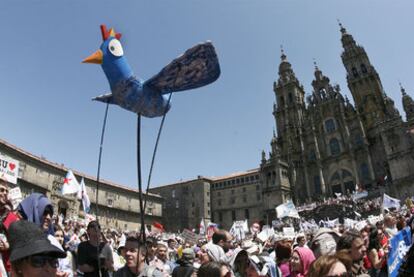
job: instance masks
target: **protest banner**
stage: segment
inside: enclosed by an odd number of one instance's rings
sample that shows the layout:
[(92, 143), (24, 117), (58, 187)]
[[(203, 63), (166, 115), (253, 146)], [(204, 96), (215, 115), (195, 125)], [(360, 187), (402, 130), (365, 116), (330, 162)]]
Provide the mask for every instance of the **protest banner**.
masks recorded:
[(329, 219), (323, 222), (323, 224), (324, 226), (329, 228), (333, 228), (337, 225), (339, 225), (339, 219), (337, 218), (333, 220), (329, 220)]
[(398, 271), (401, 265), (406, 253), (409, 249), (412, 243), (410, 227), (406, 227), (406, 228), (397, 233), (390, 241), (390, 251), (388, 254), (388, 258), (387, 262), (389, 275), (390, 277), (394, 277), (398, 276)]
[(344, 218), (344, 224), (345, 228), (350, 229), (355, 228), (355, 226), (358, 222), (358, 221), (348, 218)]
[(368, 191), (360, 191), (362, 192), (357, 192), (352, 195), (352, 198), (354, 201), (360, 199), (364, 198), (368, 196)]
[(400, 209), (400, 200), (395, 198), (393, 198), (388, 195), (384, 193), (383, 196), (383, 207), (384, 209), (388, 209), (393, 208)]
[(18, 161), (7, 156), (2, 154), (0, 154), (0, 177), (4, 178), (9, 182), (17, 185), (17, 181), (19, 169), (19, 163)]
[(361, 221), (355, 224), (354, 228), (355, 226), (355, 230), (356, 229), (359, 231), (363, 229), (367, 224), (368, 223), (364, 220), (362, 221)]
[(301, 231), (313, 231), (318, 229), (319, 228), (317, 224), (314, 222), (302, 221), (300, 224)]
[(184, 229), (182, 233), (180, 235), (185, 241), (190, 243), (192, 244), (196, 244), (199, 238), (199, 236), (195, 233), (190, 230), (186, 229)]
[(13, 205), (13, 209), (16, 209), (22, 200), (23, 199), (21, 191), (19, 187), (14, 188), (10, 189), (8, 197), (12, 204)]
[(379, 221), (383, 220), (383, 216), (382, 215), (376, 216), (371, 215), (367, 217), (369, 218), (367, 219), (370, 224), (374, 225)]

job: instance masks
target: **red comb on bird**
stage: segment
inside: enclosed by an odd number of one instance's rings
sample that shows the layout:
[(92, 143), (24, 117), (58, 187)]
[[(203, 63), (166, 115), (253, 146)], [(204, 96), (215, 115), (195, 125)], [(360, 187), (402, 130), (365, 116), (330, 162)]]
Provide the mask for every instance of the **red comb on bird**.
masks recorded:
[(121, 33), (116, 33), (114, 29), (112, 28), (108, 31), (106, 27), (106, 25), (100, 25), (103, 41), (107, 40), (111, 36), (116, 38), (116, 39), (120, 40), (120, 39), (122, 35)]

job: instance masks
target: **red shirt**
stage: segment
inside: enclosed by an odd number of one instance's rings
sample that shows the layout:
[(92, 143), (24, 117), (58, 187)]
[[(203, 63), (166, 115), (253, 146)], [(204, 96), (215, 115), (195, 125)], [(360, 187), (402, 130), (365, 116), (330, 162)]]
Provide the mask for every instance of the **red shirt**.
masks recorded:
[[(2, 222), (3, 226), (3, 227), (6, 231), (6, 233), (12, 223), (17, 221), (20, 219), (17, 215), (12, 212), (9, 212)], [(9, 249), (5, 251), (0, 251), (1, 253), (4, 265), (7, 272), (11, 272), (10, 253)]]

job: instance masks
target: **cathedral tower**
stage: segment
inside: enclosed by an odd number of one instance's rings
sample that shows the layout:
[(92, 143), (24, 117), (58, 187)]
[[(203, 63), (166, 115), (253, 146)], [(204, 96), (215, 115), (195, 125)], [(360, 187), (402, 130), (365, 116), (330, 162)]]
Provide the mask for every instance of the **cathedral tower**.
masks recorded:
[(274, 106), (273, 114), (275, 118), (279, 140), (279, 145), (281, 149), (281, 155), (284, 160), (288, 160), (289, 153), (300, 151), (299, 131), (303, 127), (305, 108), (305, 94), (303, 86), (300, 83), (293, 72), (291, 64), (287, 60), (287, 58), (282, 49), (281, 61), (279, 68), (279, 77), (276, 83), (274, 81), (274, 90), (276, 99), (276, 103)]
[(282, 49), (281, 61), (279, 68), (279, 79), (274, 83), (273, 88), (276, 99), (273, 112), (277, 127), (278, 139), (272, 142), (272, 146), (278, 144), (278, 149), (281, 159), (286, 162), (289, 168), (289, 172), (288, 176), (294, 195), (302, 195), (304, 198), (309, 196), (308, 185), (308, 180), (305, 175), (304, 154), (304, 120), (306, 111), (305, 100), (305, 92), (303, 87), (293, 72), (291, 64), (287, 60), (287, 58)]
[(341, 40), (344, 50), (341, 57), (347, 73), (347, 80), (348, 86), (352, 94), (357, 110), (360, 115), (365, 127), (367, 131), (379, 123), (391, 117), (396, 109), (392, 108), (386, 107), (391, 104), (393, 107), (393, 103), (389, 103), (388, 98), (385, 94), (382, 86), (380, 78), (376, 70), (370, 61), (364, 48), (356, 43), (352, 35), (349, 34), (344, 27), (340, 24), (340, 30), (342, 34)]

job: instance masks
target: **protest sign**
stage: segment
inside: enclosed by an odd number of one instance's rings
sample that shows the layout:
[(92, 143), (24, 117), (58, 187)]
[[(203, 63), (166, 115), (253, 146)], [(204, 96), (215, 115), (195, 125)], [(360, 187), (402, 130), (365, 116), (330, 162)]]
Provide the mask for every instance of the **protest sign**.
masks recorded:
[(339, 219), (337, 218), (333, 220), (329, 220), (329, 219), (325, 221), (324, 221), (323, 225), (326, 227), (330, 228), (334, 228), (335, 226), (339, 224)]
[(358, 221), (348, 218), (344, 218), (344, 224), (345, 228), (350, 229), (354, 228), (355, 226), (358, 222)]
[(257, 237), (261, 242), (265, 242), (266, 241), (270, 238), (275, 234), (273, 227), (267, 226), (269, 225), (265, 225), (262, 227), (262, 231), (257, 235)]
[(181, 232), (181, 237), (187, 242), (191, 243), (192, 244), (196, 244), (198, 240), (199, 236), (195, 233), (187, 229), (184, 229), (182, 233)]
[(401, 265), (406, 253), (409, 249), (412, 243), (411, 238), (411, 234), (410, 227), (406, 227), (406, 228), (397, 233), (391, 240), (390, 243), (391, 248), (389, 253), (387, 262), (389, 274), (390, 277), (394, 277), (398, 276), (398, 271)]
[(0, 177), (4, 178), (9, 182), (17, 185), (17, 181), (19, 169), (19, 163), (18, 161), (7, 156), (2, 154), (0, 154)]
[(317, 224), (314, 222), (303, 221), (300, 223), (300, 227), (302, 231), (313, 231), (318, 229), (319, 228)]
[(368, 223), (364, 220), (362, 221), (361, 221), (355, 224), (354, 228), (355, 226), (355, 230), (356, 229), (359, 231), (363, 229), (367, 224)]
[(287, 201), (289, 202), (280, 205), (276, 207), (277, 216), (278, 218), (291, 217), (296, 218), (300, 218), (297, 210), (296, 210), (295, 206), (291, 200)]
[(383, 208), (386, 209), (394, 208), (399, 209), (400, 207), (400, 200), (395, 198), (393, 198), (384, 193), (383, 196)]
[(208, 222), (207, 229), (207, 237), (208, 241), (210, 241), (214, 233), (218, 228), (218, 224), (211, 222), (209, 224)]
[(283, 235), (287, 237), (293, 237), (291, 238), (295, 237), (295, 231), (293, 227), (283, 227)]
[(284, 225), (283, 221), (279, 219), (274, 219), (276, 220), (272, 220), (272, 227), (276, 228), (277, 229), (281, 229)]
[(355, 200), (356, 200), (367, 197), (368, 196), (368, 192), (366, 191), (360, 191), (362, 192), (355, 193), (352, 195), (352, 199)]
[(17, 188), (10, 189), (8, 197), (11, 202), (13, 206), (13, 209), (16, 209), (22, 200), (23, 199), (22, 196), (21, 191), (19, 187), (15, 187)]
[(231, 235), (237, 239), (235, 240), (243, 240), (245, 237), (245, 233), (249, 231), (248, 226), (247, 220), (243, 220), (239, 221), (235, 221), (232, 226), (229, 232), (230, 232)]
[(383, 219), (382, 215), (378, 216), (376, 216), (370, 215), (367, 220), (368, 220), (369, 223), (373, 225), (375, 225), (377, 222), (382, 220)]

